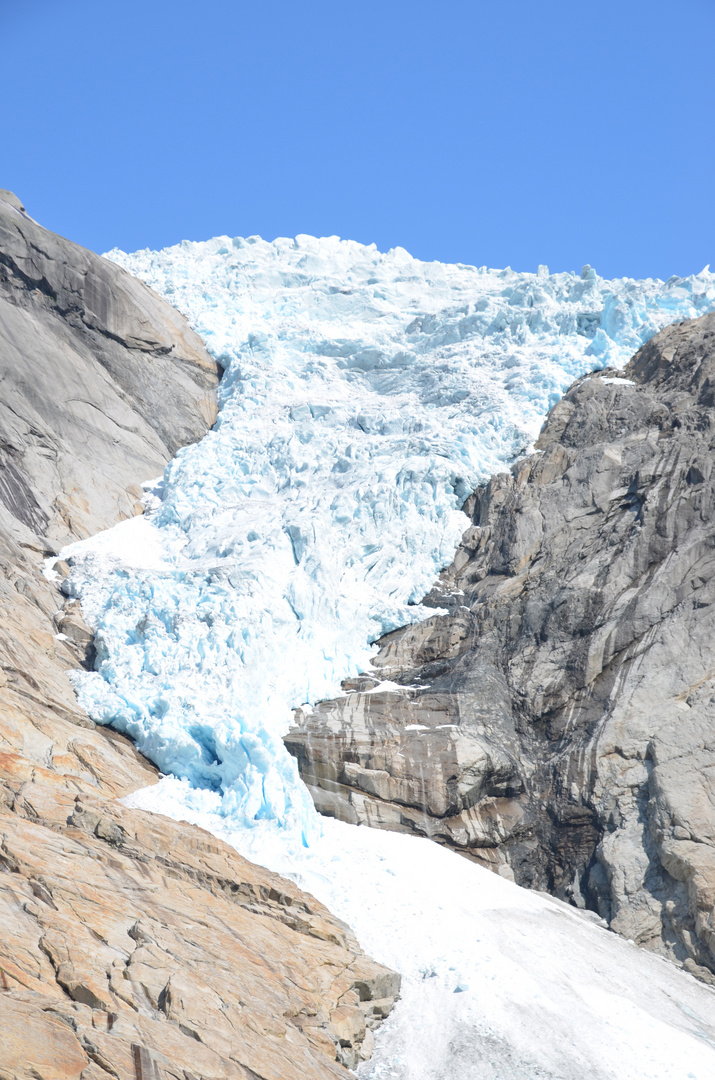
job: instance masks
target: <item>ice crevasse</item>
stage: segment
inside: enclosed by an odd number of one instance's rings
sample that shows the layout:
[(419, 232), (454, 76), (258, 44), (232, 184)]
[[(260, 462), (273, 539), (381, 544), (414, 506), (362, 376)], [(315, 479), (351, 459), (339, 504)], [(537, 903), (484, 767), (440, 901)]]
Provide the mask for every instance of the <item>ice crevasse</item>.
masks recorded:
[(441, 567), (449, 563), (466, 522), (459, 508), (472, 489), (530, 446), (547, 411), (576, 376), (599, 366), (620, 366), (661, 326), (715, 309), (715, 277), (708, 272), (667, 281), (603, 280), (588, 266), (579, 274), (522, 273), (418, 261), (398, 247), (385, 254), (355, 242), (299, 236), (295, 239), (225, 238), (128, 255), (116, 250), (107, 256), (137, 275), (184, 312), (224, 367), (217, 426), (200, 442), (181, 451), (149, 492), (147, 514), (74, 548), (72, 585), (97, 633), (97, 671), (75, 676), (79, 699), (94, 719), (128, 733), (161, 770), (184, 781), (185, 799), (197, 810), (212, 808), (237, 828), (279, 826), (305, 843), (318, 828), (312, 805), (281, 742), (294, 706), (339, 693), (341, 679), (367, 667), (376, 637), (424, 615), (419, 603)]

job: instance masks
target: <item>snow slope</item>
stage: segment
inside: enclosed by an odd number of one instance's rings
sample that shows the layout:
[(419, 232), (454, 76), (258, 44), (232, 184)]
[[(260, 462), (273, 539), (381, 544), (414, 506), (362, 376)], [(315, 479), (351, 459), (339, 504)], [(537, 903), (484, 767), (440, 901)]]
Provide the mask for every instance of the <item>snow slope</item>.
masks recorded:
[[(329, 824), (323, 829), (281, 741), (293, 706), (339, 692), (339, 681), (369, 664), (370, 643), (383, 632), (423, 616), (418, 601), (450, 558), (466, 522), (458, 507), (472, 488), (530, 445), (548, 408), (575, 377), (595, 367), (623, 365), (640, 343), (666, 323), (715, 309), (715, 277), (708, 272), (667, 282), (603, 281), (588, 267), (579, 275), (528, 274), (417, 262), (400, 248), (386, 254), (338, 238), (265, 241), (223, 238), (155, 252), (110, 255), (182, 309), (225, 367), (218, 424), (199, 444), (184, 449), (150, 490), (147, 515), (73, 548), (72, 587), (97, 631), (98, 671), (77, 675), (78, 698), (94, 718), (128, 732), (163, 771), (174, 776), (146, 795), (156, 808), (209, 824), (259, 861), (295, 874), (357, 928), (366, 949), (409, 974), (404, 1002), (369, 1075), (391, 1077), (683, 1076), (715, 1076), (713, 1050), (682, 1034), (683, 1016), (660, 1002), (654, 1012), (631, 994), (632, 1024), (622, 1009), (620, 1036), (603, 1018), (618, 959), (599, 976), (584, 938), (572, 961), (595, 995), (575, 1016), (598, 1032), (592, 1045), (576, 1038), (581, 1058), (567, 1056), (577, 1020), (555, 1027), (543, 1050), (538, 1036), (559, 1010), (550, 997), (510, 1006), (515, 984), (538, 982), (538, 950), (553, 947), (558, 1003), (569, 996), (561, 944), (572, 935), (605, 934), (561, 914), (558, 932), (540, 945), (540, 924), (554, 918), (550, 902), (524, 894), (467, 863), (436, 848)], [(450, 994), (442, 1050), (428, 1073), (426, 1051), (399, 1065), (400, 1044), (421, 1045), (413, 1017)], [(483, 933), (499, 970), (506, 937), (526, 931), (525, 950), (533, 960), (494, 977), (501, 988), (493, 1000), (484, 988), (492, 977), (477, 938)], [(627, 1071), (625, 1051), (600, 1052), (597, 1073), (581, 1067), (605, 1038), (622, 1047), (653, 1016), (652, 1049), (636, 1042), (652, 1073)], [(464, 980), (481, 988), (452, 995), (453, 963), (463, 953)], [(439, 913), (430, 875), (442, 876), (455, 895)], [(663, 1046), (683, 1035), (688, 1049), (668, 1058)], [(493, 1043), (496, 1072), (476, 1063)], [(437, 982), (418, 976), (432, 963)]]
[(715, 1075), (715, 992), (667, 962), (604, 930), (586, 914), (550, 898), (525, 890), (431, 841), (325, 820), (323, 835), (303, 851), (273, 835), (234, 830), (219, 812), (187, 810), (184, 783), (169, 778), (124, 800), (129, 804), (196, 822), (236, 846), (242, 853), (293, 879), (352, 926), (366, 952), (403, 974), (402, 999), (377, 1035), (375, 1055), (358, 1070), (362, 1080), (711, 1080)]

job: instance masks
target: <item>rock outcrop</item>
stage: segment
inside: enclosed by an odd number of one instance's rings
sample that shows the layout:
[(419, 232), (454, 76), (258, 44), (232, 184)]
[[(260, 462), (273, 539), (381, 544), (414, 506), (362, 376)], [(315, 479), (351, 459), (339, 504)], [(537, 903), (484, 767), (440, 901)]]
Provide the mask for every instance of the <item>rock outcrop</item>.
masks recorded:
[[(400, 978), (365, 957), (347, 927), (297, 887), (239, 857), (234, 850), (201, 829), (123, 806), (101, 794), (103, 787), (75, 774), (42, 767), (15, 752), (0, 753), (0, 925), (0, 1078), (106, 1080), (107, 1074), (125, 1080), (255, 1080), (337, 1079), (372, 1050), (372, 1028), (389, 1012), (397, 994)], [(133, 783), (145, 779), (137, 768)]]
[(137, 512), (141, 481), (157, 476), (178, 448), (201, 437), (216, 417), (216, 387), (221, 371), (183, 317), (138, 280), (110, 262), (42, 228), (28, 216), (17, 197), (0, 190), (0, 534), (26, 547), (39, 537), (51, 546), (93, 533)]
[(256, 1080), (324, 1080), (342, 1075), (371, 1051), (372, 1029), (392, 1009), (400, 978), (366, 958), (348, 930), (309, 895), (246, 860), (199, 828), (123, 807), (114, 800), (157, 780), (157, 772), (123, 736), (94, 724), (77, 705), (66, 671), (91, 661), (92, 637), (77, 605), (42, 574), (44, 559), (62, 546), (140, 510), (138, 483), (159, 473), (180, 444), (201, 437), (215, 417), (219, 369), (180, 314), (116, 266), (36, 225), (12, 194), (0, 193), (0, 802), (0, 1080)]
[(319, 810), (346, 820), (428, 835), (524, 884), (597, 911), (615, 931), (675, 959), (707, 981), (715, 970), (715, 374), (715, 315), (668, 327), (637, 353), (624, 372), (599, 371), (577, 381), (550, 413), (533, 453), (475, 493), (464, 508), (472, 520), (455, 558), (425, 602), (441, 610), (428, 620), (382, 638), (372, 673), (344, 684), (345, 697), (296, 713), (296, 726), (286, 738)]

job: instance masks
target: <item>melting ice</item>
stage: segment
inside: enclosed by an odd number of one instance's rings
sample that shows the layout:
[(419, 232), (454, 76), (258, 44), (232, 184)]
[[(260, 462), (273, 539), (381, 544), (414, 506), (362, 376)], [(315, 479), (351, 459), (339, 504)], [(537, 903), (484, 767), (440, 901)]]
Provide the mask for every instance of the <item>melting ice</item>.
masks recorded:
[[(521, 1045), (557, 1007), (555, 996), (512, 1008), (536, 1019), (516, 1038), (504, 987), (488, 1010), (482, 952), (461, 940), (490, 924), (483, 907), (464, 917), (419, 894), (410, 837), (366, 837), (366, 831), (328, 822), (323, 829), (281, 739), (294, 706), (338, 693), (340, 680), (370, 664), (371, 644), (382, 633), (424, 616), (419, 601), (453, 553), (466, 522), (458, 508), (474, 487), (530, 446), (547, 411), (576, 376), (600, 366), (622, 366), (639, 346), (666, 323), (715, 310), (715, 277), (709, 273), (666, 281), (601, 280), (588, 266), (579, 274), (524, 274), (416, 261), (400, 248), (384, 254), (356, 243), (302, 236), (268, 243), (255, 237), (182, 244), (162, 252), (109, 253), (182, 310), (224, 367), (218, 424), (200, 443), (182, 450), (149, 492), (147, 514), (75, 547), (72, 585), (97, 633), (97, 671), (76, 676), (79, 700), (96, 720), (127, 732), (171, 779), (135, 797), (135, 803), (201, 822), (256, 859), (296, 877), (355, 926), (367, 950), (406, 972), (405, 997), (369, 1071), (376, 1077), (660, 1077), (714, 1076), (715, 1053), (694, 1045), (690, 1020), (687, 1054), (663, 1049), (682, 1027), (669, 1012), (638, 1003), (655, 1024), (649, 1070), (636, 1075), (624, 1053), (635, 1025), (624, 1020), (605, 1071), (588, 1071), (588, 1050), (576, 1029), (603, 1013), (608, 978), (554, 1039), (581, 1039), (579, 1054), (551, 1058)], [(506, 909), (550, 903), (538, 898), (505, 900), (495, 889), (518, 889), (427, 843), (418, 865), (441, 859), (433, 874)], [(426, 1050), (410, 1057), (407, 1016), (430, 1008), (431, 995), (449, 1004), (441, 1059), (426, 1072)], [(474, 1061), (491, 1047), (507, 1047), (490, 1072)], [(444, 941), (417, 916), (426, 910), (450, 929)], [(537, 974), (509, 969), (530, 987)], [(411, 896), (400, 908), (394, 880)], [(422, 976), (432, 963), (437, 983)]]

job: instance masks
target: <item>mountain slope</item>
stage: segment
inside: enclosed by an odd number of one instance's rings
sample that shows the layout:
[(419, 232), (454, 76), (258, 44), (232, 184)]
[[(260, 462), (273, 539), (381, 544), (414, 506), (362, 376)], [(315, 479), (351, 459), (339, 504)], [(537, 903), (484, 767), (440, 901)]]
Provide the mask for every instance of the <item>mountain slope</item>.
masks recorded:
[[(466, 521), (458, 508), (467, 494), (535, 436), (554, 394), (608, 356), (625, 361), (636, 346), (680, 312), (694, 315), (715, 303), (715, 282), (709, 273), (663, 282), (604, 281), (591, 272), (547, 276), (420, 263), (399, 250), (384, 254), (338, 238), (264, 241), (226, 237), (158, 252), (113, 255), (184, 309), (224, 367), (219, 420), (208, 437), (179, 454), (154, 492), (150, 513), (66, 550), (73, 567), (70, 581), (97, 633), (96, 670), (76, 675), (80, 699), (97, 721), (130, 733), (168, 775), (124, 802), (195, 822), (248, 856), (306, 887), (357, 930), (363, 947), (404, 975), (403, 998), (376, 1037), (376, 1058), (360, 1066), (362, 1076), (483, 1080), (483, 1076), (554, 1080), (709, 1079), (713, 1072), (713, 989), (609, 932), (573, 907), (508, 882), (433, 842), (319, 819), (281, 739), (295, 705), (325, 697), (374, 654), (368, 643), (382, 631), (435, 613), (417, 601), (453, 553)], [(508, 799), (509, 761), (495, 778)], [(499, 713), (501, 700), (495, 681), (486, 705)]]
[(297, 713), (297, 724), (286, 739), (319, 809), (342, 819), (431, 836), (530, 886), (596, 910), (622, 935), (678, 960), (703, 978), (715, 982), (715, 745), (715, 554), (712, 531), (715, 508), (715, 315), (665, 328), (636, 354), (623, 373), (607, 369), (579, 379), (552, 410), (536, 443), (537, 451), (479, 489), (465, 506), (472, 520), (454, 560), (425, 602), (450, 611), (384, 637), (368, 677), (343, 683), (346, 696)]

